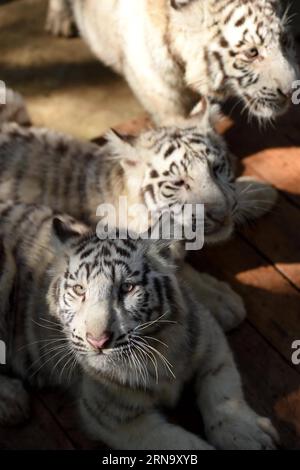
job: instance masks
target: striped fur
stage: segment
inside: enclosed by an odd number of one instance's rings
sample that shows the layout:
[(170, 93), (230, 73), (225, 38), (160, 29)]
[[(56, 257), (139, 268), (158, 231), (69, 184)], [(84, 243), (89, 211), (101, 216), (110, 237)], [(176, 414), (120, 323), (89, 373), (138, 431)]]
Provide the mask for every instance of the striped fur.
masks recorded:
[(279, 0), (121, 0), (109, 3), (105, 0), (50, 0), (49, 15), (52, 19), (54, 33), (60, 16), (65, 17), (67, 10), (71, 14), (65, 5), (72, 4), (76, 22), (81, 34), (99, 59), (124, 75), (138, 98), (159, 124), (168, 124), (188, 115), (199, 95), (208, 99), (211, 103), (222, 102), (229, 96), (236, 97), (242, 101), (249, 114), (256, 116), (261, 120), (274, 118), (286, 110), (291, 98), (292, 84), (296, 77), (295, 53), (289, 27), (288, 14), (281, 9)]
[[(2, 125), (0, 136), (0, 200), (14, 199), (27, 203), (45, 204), (56, 211), (66, 212), (79, 219), (94, 223), (98, 221), (96, 210), (99, 204), (112, 204), (117, 210), (120, 196), (127, 196), (129, 209), (133, 204), (145, 204), (149, 209), (159, 211), (176, 204), (196, 203), (205, 205), (205, 242), (210, 243), (225, 240), (231, 234), (235, 224), (243, 222), (248, 218), (260, 216), (272, 207), (276, 199), (276, 192), (267, 184), (246, 178), (233, 179), (233, 165), (225, 145), (211, 128), (193, 127), (169, 127), (146, 131), (136, 138), (123, 137), (111, 131), (103, 140), (100, 147), (90, 143), (85, 143), (46, 129), (22, 128), (14, 124)], [(224, 329), (228, 330), (238, 325), (246, 315), (242, 300), (226, 285), (206, 275), (201, 275), (186, 264), (179, 274), (188, 278), (203, 302), (212, 310)], [(139, 233), (147, 230), (149, 221), (139, 217), (130, 217), (130, 227)], [(185, 255), (179, 244), (173, 254), (180, 259)]]
[[(97, 207), (103, 203), (112, 204), (117, 210), (120, 196), (127, 196), (128, 207), (137, 204), (144, 204), (150, 211), (160, 212), (175, 205), (194, 204), (205, 204), (205, 243), (212, 243), (225, 240), (230, 236), (236, 224), (244, 221), (252, 216), (256, 218), (269, 210), (275, 202), (274, 190), (267, 185), (254, 180), (245, 182), (241, 179), (234, 180), (233, 162), (225, 145), (218, 135), (210, 128), (192, 127), (167, 127), (146, 131), (136, 138), (125, 138), (112, 131), (103, 139), (102, 146), (80, 141), (62, 134), (46, 129), (20, 127), (16, 124), (3, 124), (0, 134), (0, 199), (5, 200), (11, 199), (29, 203), (37, 203), (44, 204), (58, 211), (66, 212), (80, 219), (94, 223), (100, 221), (96, 215)], [(140, 233), (147, 230), (149, 222), (143, 218), (132, 217), (128, 214), (130, 227)], [(264, 201), (258, 204), (262, 211), (255, 211), (261, 195)]]
[(5, 87), (5, 104), (0, 104), (0, 125), (7, 122), (17, 122), (21, 125), (25, 126), (29, 126), (31, 123), (28, 111), (25, 104), (23, 97), (18, 93), (11, 89)]
[[(170, 424), (159, 410), (162, 405), (174, 406), (179, 398), (183, 385), (194, 376), (197, 404), (202, 412), (208, 441), (217, 448), (254, 449), (273, 448), (276, 434), (269, 420), (259, 417), (249, 407), (244, 400), (238, 372), (223, 333), (205, 308), (194, 300), (188, 288), (178, 282), (162, 252), (162, 242), (119, 240), (99, 240), (87, 227), (65, 215), (54, 216), (50, 209), (34, 205), (0, 203), (0, 232), (2, 243), (2, 270), (0, 280), (1, 300), (0, 333), (7, 338), (9, 349), (8, 375), (0, 375), (0, 423), (16, 422), (28, 414), (28, 397), (21, 383), (26, 381), (33, 386), (68, 384), (77, 397), (83, 425), (94, 438), (119, 449), (211, 449), (207, 442), (177, 426)], [(13, 277), (8, 278), (5, 273), (10, 272), (13, 262), (18, 268)]]

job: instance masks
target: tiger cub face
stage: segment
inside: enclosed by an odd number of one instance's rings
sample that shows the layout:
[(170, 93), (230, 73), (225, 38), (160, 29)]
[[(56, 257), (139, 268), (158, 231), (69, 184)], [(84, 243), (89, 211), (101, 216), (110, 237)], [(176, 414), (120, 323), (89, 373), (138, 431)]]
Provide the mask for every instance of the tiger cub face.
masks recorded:
[(203, 204), (205, 213), (205, 241), (210, 243), (227, 239), (233, 230), (235, 213), (237, 206), (233, 168), (225, 142), (211, 129), (204, 129), (197, 127), (185, 128), (169, 127), (145, 132), (135, 139), (124, 141), (121, 136), (114, 134), (109, 135), (115, 153), (120, 155), (129, 191), (137, 187), (139, 194), (149, 211), (161, 211), (174, 206), (181, 207), (187, 204)]
[[(143, 363), (149, 352), (148, 341), (152, 348), (152, 357), (156, 355), (153, 348), (160, 349), (159, 337), (168, 328), (172, 328), (175, 323), (178, 286), (170, 264), (160, 253), (167, 248), (161, 241), (125, 240), (99, 240), (96, 235), (88, 233), (84, 235), (77, 233), (63, 219), (55, 218), (53, 222), (57, 261), (52, 270), (53, 279), (48, 294), (48, 300), (51, 314), (58, 318), (68, 339), (70, 347), (83, 367), (110, 378), (137, 384), (146, 379)], [(152, 344), (150, 338), (154, 336), (158, 339)]]
[[(207, 37), (203, 48), (204, 52), (203, 56), (197, 52), (196, 42), (202, 41), (198, 27), (200, 10), (203, 10), (203, 3), (199, 0), (174, 1), (178, 4), (176, 15), (182, 15), (182, 24), (189, 19), (189, 31), (185, 31), (190, 38), (191, 47), (194, 43), (193, 53), (184, 56), (187, 66), (187, 79), (194, 89), (201, 93), (203, 92), (216, 98), (230, 96), (240, 97), (249, 113), (261, 119), (271, 119), (284, 112), (291, 101), (293, 88), (293, 83), (297, 78), (298, 71), (296, 67), (294, 44), (288, 25), (288, 12), (283, 12), (278, 0), (212, 1), (207, 1)], [(209, 73), (209, 77), (204, 77), (202, 73)], [(205, 85), (212, 88), (205, 90)]]

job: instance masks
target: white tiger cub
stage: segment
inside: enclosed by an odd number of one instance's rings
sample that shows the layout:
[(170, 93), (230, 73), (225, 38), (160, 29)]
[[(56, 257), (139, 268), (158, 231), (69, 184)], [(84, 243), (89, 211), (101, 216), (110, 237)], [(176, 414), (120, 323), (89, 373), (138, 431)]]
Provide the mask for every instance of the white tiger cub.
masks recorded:
[(57, 34), (67, 32), (67, 25), (75, 22), (81, 34), (98, 58), (124, 76), (140, 101), (158, 124), (174, 124), (181, 118), (186, 118), (201, 95), (212, 102), (223, 102), (229, 95), (241, 99), (249, 113), (261, 119), (271, 119), (285, 111), (291, 100), (292, 85), (297, 76), (295, 53), (287, 16), (278, 0), (121, 0), (114, 1), (99, 0), (50, 0), (47, 28)]
[[(0, 375), (0, 421), (1, 425), (17, 423), (29, 413), (29, 398), (21, 382), (42, 386), (70, 385), (70, 389), (77, 391), (83, 425), (94, 439), (104, 441), (108, 446), (119, 449), (273, 449), (277, 434), (269, 420), (258, 416), (245, 402), (239, 374), (224, 335), (210, 313), (200, 303), (195, 301), (188, 287), (177, 281), (169, 260), (165, 258), (165, 247), (161, 241), (99, 240), (94, 233), (68, 216), (55, 216), (48, 207), (9, 203), (0, 204), (1, 265), (0, 282), (1, 301), (0, 310), (0, 337), (5, 338), (8, 346), (7, 375)], [(194, 377), (196, 400), (203, 417), (207, 442), (179, 426), (169, 423), (160, 410), (161, 406), (175, 407), (184, 384)]]

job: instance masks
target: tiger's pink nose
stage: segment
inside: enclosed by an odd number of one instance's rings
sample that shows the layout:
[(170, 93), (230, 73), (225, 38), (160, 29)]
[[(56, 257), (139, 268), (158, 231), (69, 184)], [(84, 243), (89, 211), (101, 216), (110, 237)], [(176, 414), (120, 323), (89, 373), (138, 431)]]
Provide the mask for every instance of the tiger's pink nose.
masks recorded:
[(101, 336), (97, 338), (92, 335), (93, 334), (88, 333), (86, 334), (86, 338), (89, 344), (94, 348), (98, 350), (102, 350), (103, 349), (108, 345), (111, 340), (112, 336), (112, 333), (105, 331)]

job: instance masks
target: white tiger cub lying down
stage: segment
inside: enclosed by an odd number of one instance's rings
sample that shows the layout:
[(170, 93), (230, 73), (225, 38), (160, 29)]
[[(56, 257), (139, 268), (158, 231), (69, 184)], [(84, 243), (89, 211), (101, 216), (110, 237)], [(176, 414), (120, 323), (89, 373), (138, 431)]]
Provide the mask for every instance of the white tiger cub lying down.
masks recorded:
[[(109, 446), (120, 449), (272, 449), (278, 435), (269, 420), (258, 416), (245, 402), (237, 369), (223, 333), (211, 314), (201, 303), (195, 301), (188, 287), (178, 282), (169, 261), (161, 253), (166, 248), (161, 241), (100, 240), (84, 226), (68, 216), (54, 217), (51, 209), (40, 206), (5, 203), (0, 205), (1, 263), (0, 294), (0, 337), (5, 338), (8, 345), (7, 375), (0, 375), (0, 424), (15, 424), (28, 415), (28, 396), (21, 382), (27, 381), (34, 386), (59, 385), (76, 387), (83, 426), (94, 439), (103, 441)], [(197, 404), (202, 413), (208, 442), (176, 425), (170, 424), (159, 410), (161, 405), (175, 406), (184, 384), (194, 376)]]
[[(141, 204), (149, 210), (159, 212), (175, 204), (180, 207), (187, 203), (205, 204), (205, 243), (216, 243), (228, 239), (237, 225), (268, 212), (276, 201), (277, 193), (270, 185), (251, 178), (234, 178), (233, 164), (225, 143), (213, 129), (208, 116), (200, 122), (197, 116), (193, 125), (191, 120), (188, 127), (166, 127), (144, 131), (137, 137), (127, 138), (110, 131), (101, 147), (88, 142), (83, 142), (47, 129), (27, 128), (5, 123), (7, 112), (2, 115), (0, 109), (0, 121), (2, 125), (0, 133), (0, 200), (14, 199), (27, 203), (45, 204), (56, 211), (66, 212), (77, 218), (96, 224), (100, 219), (95, 215), (99, 204), (111, 204), (118, 210), (120, 196), (126, 196), (129, 209), (134, 204)], [(210, 277), (196, 272), (186, 263), (182, 272), (183, 279), (188, 279), (204, 303), (214, 311), (223, 328), (227, 331), (238, 325), (245, 317), (246, 311), (240, 298), (232, 292), (229, 286)], [(130, 228), (139, 233), (148, 230), (148, 218), (132, 217), (129, 221)], [(20, 102), (17, 95), (16, 103), (13, 92), (8, 95), (7, 108), (15, 108)], [(184, 254), (178, 249), (176, 256)], [(228, 315), (223, 315), (226, 307)]]

